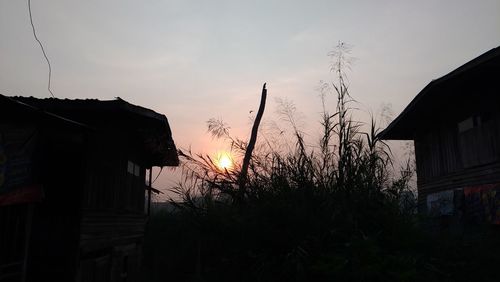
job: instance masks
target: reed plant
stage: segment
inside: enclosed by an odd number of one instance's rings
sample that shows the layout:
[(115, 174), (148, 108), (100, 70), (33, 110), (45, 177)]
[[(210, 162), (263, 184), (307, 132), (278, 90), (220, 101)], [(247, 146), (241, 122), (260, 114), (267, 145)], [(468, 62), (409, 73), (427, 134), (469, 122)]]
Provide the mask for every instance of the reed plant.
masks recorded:
[[(291, 145), (288, 150), (279, 149), (265, 136), (260, 136), (261, 141), (249, 158), (248, 169), (242, 182), (241, 165), (237, 164), (231, 169), (220, 169), (210, 156), (186, 151), (178, 151), (183, 162), (184, 182), (172, 190), (178, 197), (170, 203), (176, 207), (176, 211), (164, 216), (170, 219), (160, 224), (167, 234), (160, 232), (152, 236), (165, 235), (181, 254), (178, 260), (168, 260), (170, 272), (174, 273), (173, 265), (180, 265), (178, 275), (190, 273), (185, 279), (202, 279), (206, 281), (319, 281), (336, 279), (363, 281), (388, 280), (409, 281), (415, 277), (419, 255), (414, 245), (419, 243), (415, 236), (414, 205), (400, 205), (402, 196), (411, 191), (409, 184), (412, 174), (410, 167), (403, 169), (401, 175), (394, 176), (390, 147), (377, 136), (380, 130), (373, 118), (366, 132), (362, 131), (363, 123), (354, 120), (355, 100), (351, 97), (345, 71), (349, 66), (349, 47), (340, 42), (335, 51), (331, 53), (333, 81), (320, 88), (323, 109), (321, 120), (322, 135), (315, 147), (308, 146), (294, 116), (295, 106), (291, 103), (281, 103), (280, 114), (292, 130), (292, 138), (284, 141)], [(212, 118), (207, 125), (214, 137), (226, 139), (235, 154), (246, 155), (248, 148), (248, 142), (232, 136), (226, 123)], [(334, 113), (327, 112), (325, 95), (334, 95), (337, 105)], [(157, 264), (159, 259), (149, 258)], [(163, 249), (160, 253), (173, 251)]]

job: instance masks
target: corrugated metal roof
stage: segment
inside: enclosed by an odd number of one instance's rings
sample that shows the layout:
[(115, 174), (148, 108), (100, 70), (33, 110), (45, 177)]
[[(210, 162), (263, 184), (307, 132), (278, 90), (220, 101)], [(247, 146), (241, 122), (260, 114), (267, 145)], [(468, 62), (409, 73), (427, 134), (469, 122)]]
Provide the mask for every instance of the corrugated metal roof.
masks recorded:
[(12, 97), (5, 96), (0, 94), (0, 102), (12, 104), (19, 106), (24, 110), (45, 116), (50, 117), (55, 120), (89, 129), (101, 130), (116, 129), (116, 125), (132, 130), (142, 137), (144, 146), (150, 151), (154, 153), (150, 161), (150, 165), (155, 166), (177, 166), (179, 162), (176, 148), (168, 121), (165, 115), (156, 112), (150, 109), (131, 104), (120, 98), (113, 100), (102, 101), (95, 99), (67, 99), (47, 98), (41, 99), (33, 97), (22, 97), (18, 96)]
[[(483, 76), (485, 75), (494, 80), (499, 80), (493, 76), (500, 74), (500, 47), (496, 47), (463, 65), (444, 76), (440, 78), (433, 80), (421, 91), (417, 95), (394, 121), (390, 123), (386, 129), (382, 131), (379, 135), (382, 139), (395, 140), (413, 140), (415, 132), (418, 128), (422, 127), (429, 126), (428, 122), (432, 122), (432, 117), (437, 117), (440, 111), (446, 112), (454, 109), (441, 108), (451, 101), (459, 98), (451, 95), (445, 91), (440, 91), (440, 88), (447, 84), (451, 84), (461, 80), (468, 76), (472, 73), (480, 70)], [(479, 95), (482, 93), (473, 93)], [(447, 95), (451, 97), (445, 97)]]

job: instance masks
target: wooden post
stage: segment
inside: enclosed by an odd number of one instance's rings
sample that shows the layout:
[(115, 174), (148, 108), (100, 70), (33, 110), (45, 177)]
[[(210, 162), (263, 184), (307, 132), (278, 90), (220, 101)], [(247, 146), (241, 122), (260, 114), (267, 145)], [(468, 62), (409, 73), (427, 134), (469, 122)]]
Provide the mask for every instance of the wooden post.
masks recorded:
[(23, 262), (22, 277), (21, 281), (25, 282), (27, 279), (27, 271), (28, 263), (29, 249), (31, 236), (31, 232), (33, 217), (34, 204), (30, 202), (27, 206), (26, 222), (25, 223), (24, 254)]
[(149, 181), (148, 197), (147, 214), (149, 217), (150, 215), (151, 205), (152, 187), (152, 167), (150, 167), (149, 172)]
[(242, 165), (242, 167), (239, 178), (239, 192), (240, 200), (242, 200), (245, 194), (245, 188), (249, 165), (253, 150), (255, 146), (258, 132), (258, 128), (262, 118), (264, 112), (267, 95), (266, 83), (264, 83), (262, 91), (261, 99), (259, 109), (256, 116), (253, 126), (249, 142), (247, 147)]

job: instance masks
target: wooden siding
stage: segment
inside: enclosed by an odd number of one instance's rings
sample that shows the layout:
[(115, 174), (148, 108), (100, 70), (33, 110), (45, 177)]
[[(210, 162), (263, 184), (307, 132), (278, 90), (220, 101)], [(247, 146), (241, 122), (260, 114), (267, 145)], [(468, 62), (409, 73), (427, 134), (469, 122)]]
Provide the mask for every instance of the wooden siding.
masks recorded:
[[(118, 211), (136, 213), (144, 213), (145, 177), (145, 170), (144, 165), (140, 167), (139, 175), (134, 175), (127, 172), (127, 163), (130, 158), (126, 152), (130, 150), (125, 146), (114, 147), (105, 143), (101, 149), (98, 145), (90, 147), (92, 148), (88, 153), (83, 200), (82, 207), (85, 209), (100, 209), (104, 211), (112, 209)], [(96, 138), (99, 140), (104, 138)]]
[(29, 227), (29, 222), (28, 218), (29, 214), (29, 209), (28, 205), (13, 205), (0, 208), (0, 281), (22, 281), (25, 261), (26, 245), (27, 234)]
[(442, 176), (451, 173), (461, 170), (463, 167), (460, 156), (458, 152), (457, 135), (456, 129), (452, 127), (436, 129), (427, 133), (415, 140), (415, 146), (417, 165), (418, 176), (419, 180), (425, 182)]
[(125, 165), (125, 161), (115, 161), (108, 164), (95, 164), (86, 177), (86, 188), (84, 192), (83, 208), (88, 209), (101, 210), (104, 212), (111, 210), (119, 211), (122, 213), (144, 214), (144, 199), (146, 188), (145, 182), (143, 177), (145, 173), (145, 169), (141, 169), (141, 176), (135, 176), (127, 173)]
[(108, 248), (117, 245), (133, 242), (141, 242), (144, 235), (145, 225), (147, 221), (147, 217), (143, 214), (122, 214), (111, 212), (107, 212), (86, 210), (83, 214), (81, 225), (80, 246), (83, 252), (84, 253), (104, 248)]
[(500, 138), (500, 119), (490, 120), (463, 132), (458, 132), (457, 123), (446, 124), (424, 133), (420, 133), (415, 142), (415, 147), (417, 162), (417, 166), (419, 181), (423, 183), (432, 181), (446, 175), (483, 165), (495, 162), (500, 161), (500, 146), (499, 142)]
[(141, 252), (145, 227), (148, 218), (143, 214), (121, 213), (114, 211), (103, 212), (102, 210), (83, 210), (80, 232), (80, 249), (81, 259), (77, 281), (82, 282), (87, 281), (97, 282), (140, 281), (138, 275), (140, 266)]
[(78, 272), (76, 282), (111, 282), (134, 281), (141, 281), (139, 272), (140, 266), (140, 261), (142, 253), (141, 249), (143, 245), (137, 244), (127, 244), (125, 245), (121, 245), (108, 249), (104, 252), (99, 253), (91, 257), (84, 258), (80, 263), (80, 267)]
[(479, 165), (490, 163), (498, 160), (499, 151), (498, 147), (498, 124), (495, 120), (491, 120), (464, 132), (460, 133), (458, 138), (459, 142), (459, 152), (462, 157), (463, 166), (467, 168)]
[(40, 148), (41, 156), (37, 166), (40, 171), (40, 176), (39, 180), (43, 188), (44, 194), (42, 201), (34, 205), (27, 263), (27, 281), (70, 281), (74, 275), (77, 265), (77, 258), (79, 226), (79, 213), (81, 193), (83, 186), (82, 162), (84, 153), (83, 146), (84, 134), (68, 132), (48, 127), (40, 133), (41, 138)]
[(498, 114), (490, 114), (487, 119), (480, 115), (473, 116), (476, 120), (473, 128), (459, 132), (457, 122), (440, 125), (425, 133), (420, 133), (415, 141), (415, 149), (416, 153), (419, 199), (419, 205), (424, 205), (427, 195), (435, 192), (475, 185), (500, 182), (500, 119)]
[[(115, 135), (111, 136), (104, 133), (97, 133), (90, 137), (86, 161), (84, 187), (81, 202), (82, 203), (79, 240), (79, 254), (80, 260), (77, 281), (137, 281), (137, 275), (140, 265), (140, 256), (147, 218), (144, 211), (145, 187), (145, 167), (137, 152), (131, 149), (134, 145), (127, 142), (126, 136)], [(132, 173), (128, 167), (130, 161), (135, 165)]]

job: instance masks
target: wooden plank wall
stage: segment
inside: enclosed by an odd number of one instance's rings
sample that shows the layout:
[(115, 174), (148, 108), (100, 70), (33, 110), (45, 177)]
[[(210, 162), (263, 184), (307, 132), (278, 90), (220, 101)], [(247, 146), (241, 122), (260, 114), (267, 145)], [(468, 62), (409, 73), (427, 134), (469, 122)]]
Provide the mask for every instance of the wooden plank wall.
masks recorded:
[(415, 143), (417, 166), (417, 182), (419, 193), (419, 205), (425, 205), (426, 196), (430, 193), (451, 189), (462, 188), (467, 186), (500, 182), (500, 120), (499, 115), (495, 115), (490, 119), (481, 121), (479, 115), (475, 128), (459, 133), (456, 123), (441, 125), (435, 129), (419, 135)]
[(92, 146), (89, 153), (86, 175), (85, 180), (84, 196), (82, 205), (83, 209), (108, 211), (113, 210), (120, 213), (144, 213), (145, 173), (145, 167), (141, 166), (139, 175), (137, 176), (127, 172), (127, 163), (129, 159), (126, 148), (117, 148), (113, 151), (111, 146)]
[(145, 184), (145, 168), (141, 165), (137, 176), (135, 171), (130, 173), (128, 169), (128, 162), (132, 161), (137, 166), (140, 162), (128, 148), (126, 142), (113, 142), (116, 138), (94, 136), (93, 143), (89, 146), (89, 150), (82, 203), (80, 231), (80, 265), (77, 281), (139, 281), (134, 278), (139, 270), (140, 262), (140, 256), (147, 218), (144, 212)]
[(0, 207), (0, 281), (22, 281), (23, 268), (25, 257), (25, 244), (27, 228), (28, 205), (25, 204), (21, 205), (16, 205)]
[(113, 212), (87, 211), (82, 215), (80, 246), (84, 252), (89, 252), (104, 248), (108, 248), (117, 245), (136, 242), (141, 242), (144, 235), (145, 226), (147, 219), (146, 215), (138, 214), (133, 214), (129, 213), (125, 214), (118, 214)]

